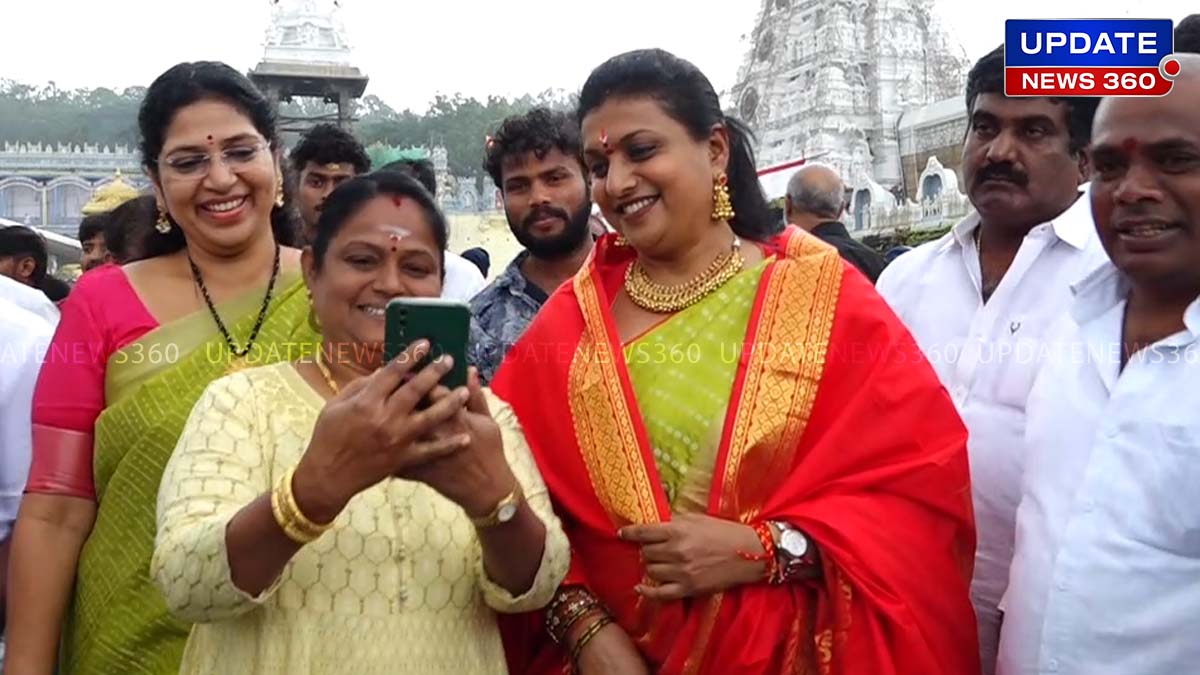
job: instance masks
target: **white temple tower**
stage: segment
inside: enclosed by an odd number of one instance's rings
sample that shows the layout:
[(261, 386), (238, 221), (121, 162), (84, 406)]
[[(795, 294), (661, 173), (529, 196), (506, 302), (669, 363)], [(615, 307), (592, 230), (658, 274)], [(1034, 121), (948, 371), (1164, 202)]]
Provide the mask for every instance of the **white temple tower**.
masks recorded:
[(889, 189), (901, 182), (900, 154), (896, 126), (901, 112), (963, 93), (967, 63), (962, 47), (953, 45), (932, 14), (933, 0), (763, 0), (749, 50), (732, 93), (734, 112), (752, 127), (759, 139), (758, 158), (761, 166), (820, 156), (819, 161), (835, 166), (849, 184), (863, 174)]
[(295, 96), (319, 98), (337, 105), (336, 113), (312, 118), (280, 117), (280, 131), (303, 131), (317, 122), (333, 122), (345, 127), (353, 120), (353, 101), (364, 93), (368, 78), (352, 65), (351, 51), (344, 27), (337, 16), (340, 0), (271, 0), (273, 7), (271, 24), (267, 31), (263, 60), (249, 74), (252, 80), (275, 101), (290, 101)]

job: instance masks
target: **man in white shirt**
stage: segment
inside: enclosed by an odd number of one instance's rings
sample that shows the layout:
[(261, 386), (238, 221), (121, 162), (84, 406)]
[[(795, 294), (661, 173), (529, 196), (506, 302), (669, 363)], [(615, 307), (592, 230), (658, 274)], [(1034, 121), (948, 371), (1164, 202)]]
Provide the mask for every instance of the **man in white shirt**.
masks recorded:
[(48, 323), (53, 327), (56, 327), (60, 317), (60, 311), (44, 292), (15, 280), (0, 273), (0, 298), (24, 310), (34, 314)]
[(477, 266), (460, 255), (447, 250), (444, 255), (445, 277), (443, 285), (442, 297), (463, 302), (468, 302), (487, 286), (487, 281)]
[(1030, 397), (1027, 442), (1028, 458), (1016, 528), (1016, 549), (1006, 596), (999, 664), (1000, 675), (1177, 675), (1200, 672), (1200, 397), (1200, 116), (1200, 56), (1181, 57), (1182, 73), (1166, 98), (1106, 98), (1095, 117), (1091, 203), (1099, 236), (1112, 261), (1075, 286), (1074, 304)]
[(31, 412), (33, 393), (40, 367), (53, 332), (53, 327), (41, 318), (0, 297), (0, 616), (3, 611), (9, 540), (29, 471), (31, 455)]
[(975, 211), (953, 227), (949, 233), (896, 259), (881, 275), (877, 288), (906, 324), (950, 392), (970, 432), (969, 449), (978, 540), (972, 594), (978, 618), (981, 655), (985, 675), (993, 674), (1001, 620), (998, 605), (1008, 579), (1015, 514), (1019, 498), (1026, 401), (1037, 367), (1039, 349), (1049, 326), (1064, 312), (1070, 299), (1069, 285), (1106, 260), (1092, 225), (1088, 200), (1080, 198), (1094, 99), (1007, 98), (1003, 94), (1003, 51), (1001, 47), (981, 59), (969, 73), (966, 97), (970, 123), (963, 149), (964, 180)]

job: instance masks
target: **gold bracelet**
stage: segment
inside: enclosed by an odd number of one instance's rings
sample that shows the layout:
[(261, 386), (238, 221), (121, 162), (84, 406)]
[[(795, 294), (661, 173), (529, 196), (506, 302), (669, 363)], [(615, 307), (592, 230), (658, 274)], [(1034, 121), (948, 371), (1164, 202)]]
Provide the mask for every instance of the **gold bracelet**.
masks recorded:
[(604, 627), (613, 622), (613, 618), (605, 613), (593, 623), (580, 637), (576, 642), (571, 652), (570, 659), (571, 663), (578, 669), (578, 661), (583, 649)]
[(296, 502), (293, 490), (294, 478), (296, 467), (294, 466), (286, 472), (283, 484), (283, 493), (286, 499), (286, 504), (300, 529), (320, 535), (332, 528), (336, 518), (328, 523), (322, 524), (315, 523), (305, 515)]
[(292, 485), (295, 469), (291, 468), (277, 480), (271, 494), (272, 511), (276, 521), (287, 536), (294, 541), (302, 545), (310, 543), (332, 528), (333, 522), (323, 525), (319, 525), (313, 522), (303, 514), (295, 500)]
[(306, 545), (316, 538), (298, 530), (292, 516), (286, 512), (285, 500), (281, 493), (282, 478), (271, 489), (270, 498), (273, 516), (277, 524), (288, 538), (298, 544)]

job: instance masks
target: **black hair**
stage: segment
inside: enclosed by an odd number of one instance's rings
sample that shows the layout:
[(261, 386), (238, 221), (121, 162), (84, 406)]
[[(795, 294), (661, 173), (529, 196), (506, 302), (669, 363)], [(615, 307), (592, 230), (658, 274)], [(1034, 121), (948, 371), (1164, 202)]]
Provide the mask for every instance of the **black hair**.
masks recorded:
[[(1005, 86), (1004, 65), (1004, 44), (1001, 45), (978, 60), (971, 69), (968, 75), (965, 98), (968, 118), (973, 114), (974, 104), (980, 94), (995, 94), (1004, 95)], [(1100, 100), (1096, 97), (1072, 97), (1068, 98), (1048, 97), (1052, 102), (1065, 104), (1070, 153), (1077, 156), (1090, 144), (1093, 118)], [(968, 133), (971, 126), (968, 121)]]
[(462, 252), (461, 257), (471, 262), (478, 268), (485, 278), (488, 276), (490, 265), (490, 255), (483, 247), (474, 247)]
[[(180, 109), (202, 100), (217, 100), (230, 104), (248, 117), (255, 128), (274, 149), (279, 145), (275, 108), (247, 77), (222, 62), (201, 61), (179, 63), (163, 73), (149, 86), (139, 110), (138, 123), (141, 139), (140, 146), (143, 166), (154, 180), (158, 180), (158, 158), (165, 144), (167, 128)], [(291, 193), (288, 181), (284, 181), (284, 207), (272, 207), (271, 224), (276, 241), (282, 245), (294, 246), (299, 240), (295, 217), (289, 213), (292, 209), (290, 202)], [(138, 247), (148, 258), (175, 252), (185, 247), (186, 241), (180, 227), (173, 225), (169, 232), (163, 235), (151, 230)]]
[(53, 276), (47, 275), (38, 285), (39, 289), (53, 302), (57, 304), (66, 299), (73, 287), (70, 284)]
[(701, 141), (709, 138), (715, 125), (726, 127), (730, 145), (727, 172), (733, 207), (736, 214), (730, 221), (731, 228), (740, 236), (752, 240), (764, 241), (781, 230), (783, 225), (773, 219), (759, 182), (753, 148), (754, 136), (746, 125), (722, 111), (719, 98), (710, 81), (695, 65), (661, 49), (644, 49), (630, 52), (613, 57), (595, 69), (584, 84), (579, 100), (578, 121), (581, 125), (586, 116), (612, 97), (649, 96), (656, 100), (668, 115), (686, 127), (693, 139)]
[(30, 278), (33, 284), (40, 287), (46, 275), (48, 260), (48, 253), (46, 244), (42, 236), (32, 229), (24, 226), (0, 227), (0, 259), (9, 258), (22, 258), (29, 257), (34, 260), (35, 266)]
[(325, 123), (316, 125), (307, 131), (289, 155), (289, 160), (297, 175), (303, 170), (309, 161), (322, 165), (333, 163), (349, 163), (354, 166), (356, 174), (366, 173), (370, 168), (370, 160), (361, 143), (349, 132), (334, 124)]
[(157, 216), (155, 197), (151, 194), (143, 194), (120, 205), (111, 211), (104, 227), (105, 243), (108, 251), (119, 265), (149, 257), (137, 248), (139, 243), (149, 237), (158, 235), (153, 229)]
[(1173, 39), (1173, 53), (1200, 53), (1200, 14), (1191, 14), (1180, 21), (1175, 29)]
[(379, 196), (411, 198), (418, 203), (425, 215), (432, 230), (439, 252), (439, 260), (443, 280), (445, 275), (444, 252), (448, 243), (448, 229), (446, 221), (429, 192), (411, 176), (393, 171), (376, 171), (347, 181), (338, 186), (326, 199), (315, 228), (315, 238), (312, 244), (314, 270), (319, 272), (323, 266), (325, 256), (331, 243), (346, 222), (370, 200)]
[(491, 177), (496, 187), (503, 190), (502, 177), (503, 162), (507, 158), (532, 152), (537, 159), (542, 159), (552, 149), (556, 149), (566, 156), (576, 158), (586, 182), (587, 171), (583, 156), (578, 122), (567, 113), (553, 111), (544, 107), (536, 107), (523, 114), (504, 119), (486, 146), (483, 167)]
[(83, 244), (92, 239), (98, 235), (104, 235), (109, 218), (111, 212), (105, 212), (88, 215), (82, 218), (78, 230), (78, 241)]
[(436, 198), (437, 192), (437, 183), (435, 171), (432, 163), (427, 159), (399, 159), (385, 165), (377, 171), (383, 171), (404, 174), (417, 180), (431, 196)]

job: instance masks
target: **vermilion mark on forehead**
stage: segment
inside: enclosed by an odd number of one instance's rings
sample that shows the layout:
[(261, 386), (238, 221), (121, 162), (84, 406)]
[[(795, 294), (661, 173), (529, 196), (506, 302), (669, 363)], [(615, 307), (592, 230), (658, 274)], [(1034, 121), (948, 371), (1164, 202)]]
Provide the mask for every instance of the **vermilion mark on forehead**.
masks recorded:
[(392, 197), (393, 204), (397, 207), (401, 207), (405, 201), (405, 197), (398, 195)]
[(1124, 140), (1121, 145), (1122, 148), (1126, 154), (1132, 154), (1136, 152), (1139, 144), (1135, 138), (1129, 137)]

